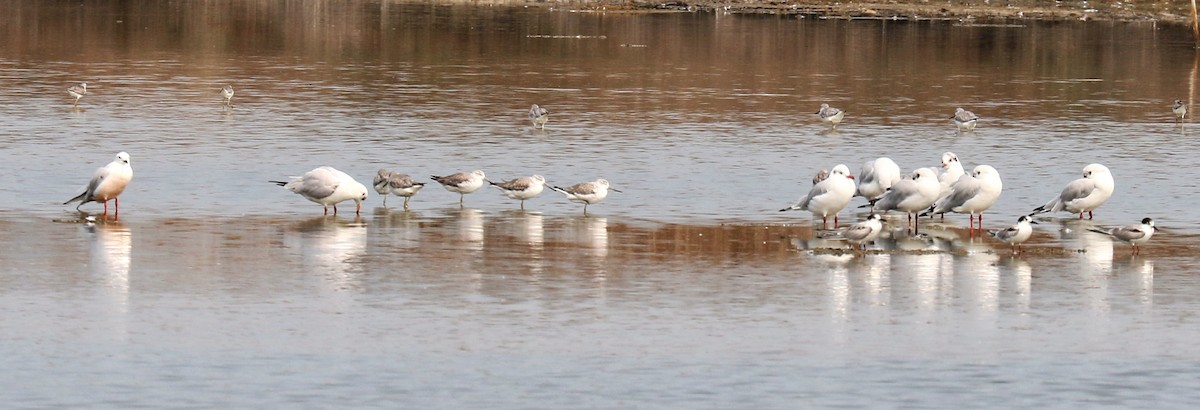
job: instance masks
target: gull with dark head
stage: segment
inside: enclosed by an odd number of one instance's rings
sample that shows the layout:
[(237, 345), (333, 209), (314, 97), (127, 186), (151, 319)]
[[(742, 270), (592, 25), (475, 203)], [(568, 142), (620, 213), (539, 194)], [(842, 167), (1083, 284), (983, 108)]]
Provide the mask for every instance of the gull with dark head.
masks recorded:
[(610, 182), (602, 178), (595, 181), (576, 184), (565, 188), (552, 185), (549, 186), (552, 190), (565, 194), (568, 200), (576, 202), (580, 202), (584, 204), (584, 215), (587, 215), (587, 209), (588, 205), (597, 203), (606, 198), (609, 190), (619, 192), (623, 192), (610, 186)]
[(822, 216), (822, 229), (826, 228), (828, 216), (834, 216), (836, 228), (838, 224), (838, 214), (850, 201), (854, 196), (855, 188), (853, 180), (854, 176), (850, 174), (848, 167), (842, 163), (834, 167), (827, 178), (816, 183), (807, 194), (802, 197), (794, 204), (786, 208), (780, 209), (780, 212), (792, 210), (809, 211), (815, 216)]
[(460, 206), (464, 203), (465, 194), (472, 193), (483, 187), (486, 180), (486, 176), (483, 170), (475, 170), (471, 172), (459, 172), (454, 174), (443, 176), (432, 176), (431, 178), (442, 185), (447, 191), (460, 193)]
[(1139, 245), (1148, 241), (1158, 229), (1151, 218), (1148, 217), (1141, 219), (1140, 224), (1136, 224), (1123, 227), (1105, 229), (1097, 228), (1089, 228), (1090, 231), (1107, 235), (1111, 237), (1125, 242), (1131, 244), (1135, 255), (1140, 253)]
[(823, 123), (831, 125), (831, 129), (836, 129), (836, 126), (844, 119), (845, 112), (837, 108), (832, 107), (827, 104), (821, 104), (819, 111), (816, 113)]
[(285, 188), (313, 202), (323, 205), (326, 216), (328, 212), (328, 206), (333, 206), (335, 216), (337, 213), (336, 204), (349, 200), (356, 202), (356, 216), (361, 210), (361, 203), (368, 198), (368, 191), (366, 187), (347, 174), (332, 167), (323, 166), (312, 170), (298, 177), (292, 177), (290, 181), (269, 181)]
[(529, 177), (523, 177), (497, 183), (498, 182), (487, 181), (493, 186), (500, 190), (506, 196), (512, 199), (520, 200), (520, 208), (524, 210), (524, 201), (537, 196), (544, 190), (545, 182), (544, 176), (538, 175), (533, 175)]
[(961, 108), (957, 108), (955, 113), (951, 118), (955, 123), (959, 132), (973, 131), (977, 124), (979, 117), (972, 112)]
[(998, 240), (1012, 245), (1014, 254), (1019, 253), (1021, 249), (1020, 245), (1031, 237), (1033, 232), (1032, 224), (1038, 224), (1030, 216), (1026, 215), (1019, 216), (1018, 223), (1004, 230), (989, 231), (989, 234)]
[(548, 121), (548, 111), (536, 104), (533, 104), (528, 113), (528, 117), (532, 123), (535, 129), (544, 129), (545, 125)]
[(83, 82), (77, 85), (71, 86), (67, 89), (69, 95), (75, 98), (73, 105), (77, 106), (79, 101), (83, 96), (87, 94), (87, 82)]
[(1115, 189), (1115, 181), (1109, 169), (1102, 164), (1089, 164), (1083, 168), (1083, 177), (1070, 182), (1058, 195), (1045, 204), (1034, 209), (1031, 214), (1063, 211), (1079, 214), (1079, 219), (1083, 219), (1083, 213), (1087, 213), (1090, 220), (1093, 216), (1093, 210), (1104, 204), (1112, 195)]
[(112, 162), (96, 170), (81, 194), (63, 203), (63, 205), (78, 201), (77, 211), (83, 204), (91, 202), (100, 202), (104, 204), (104, 214), (107, 215), (108, 211), (107, 201), (112, 200), (114, 204), (114, 215), (119, 214), (119, 201), (117, 197), (125, 190), (133, 175), (129, 154), (121, 151)]

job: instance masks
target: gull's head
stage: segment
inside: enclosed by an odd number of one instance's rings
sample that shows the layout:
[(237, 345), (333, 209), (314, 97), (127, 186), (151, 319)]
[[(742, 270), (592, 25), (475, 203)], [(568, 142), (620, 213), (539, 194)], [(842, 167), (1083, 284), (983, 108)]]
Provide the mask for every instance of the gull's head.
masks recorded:
[(1086, 178), (1092, 178), (1093, 176), (1097, 176), (1110, 173), (1109, 169), (1105, 166), (1100, 164), (1090, 164), (1083, 169), (1083, 176)]
[(1018, 224), (1027, 223), (1032, 224), (1036, 224), (1038, 223), (1029, 216), (1030, 215), (1023, 215), (1018, 218)]
[(843, 164), (839, 164), (833, 168), (830, 172), (831, 175), (840, 175), (844, 177), (849, 179), (853, 179), (854, 177), (850, 172), (848, 167)]
[(1159, 230), (1158, 229), (1155, 225), (1154, 221), (1151, 218), (1147, 217), (1141, 220), (1141, 224), (1144, 225), (1151, 227), (1155, 231)]
[(959, 161), (956, 155), (952, 152), (946, 152), (942, 154), (942, 159), (941, 168), (948, 168), (952, 162), (957, 162)]
[(987, 165), (980, 165), (975, 167), (973, 171), (973, 176), (977, 178), (987, 175), (998, 175), (998, 171), (994, 167)]
[(911, 177), (913, 180), (917, 180), (921, 178), (930, 178), (936, 180), (936, 173), (932, 169), (928, 168), (918, 168), (912, 172)]
[(121, 152), (116, 155), (116, 161), (127, 165), (130, 163), (130, 157), (128, 153), (126, 152)]
[(867, 218), (868, 221), (878, 221), (882, 220), (882, 216), (878, 214), (870, 214)]

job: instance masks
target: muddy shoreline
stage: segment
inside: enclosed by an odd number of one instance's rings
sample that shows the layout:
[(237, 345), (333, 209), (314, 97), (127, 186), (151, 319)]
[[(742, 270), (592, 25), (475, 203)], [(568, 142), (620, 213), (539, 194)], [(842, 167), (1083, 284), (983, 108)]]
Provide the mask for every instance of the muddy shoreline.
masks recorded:
[(919, 1), (863, 2), (815, 1), (660, 1), (632, 0), (628, 1), (528, 2), (534, 4), (590, 10), (618, 11), (720, 11), (736, 14), (765, 14), (792, 15), (805, 18), (843, 19), (952, 20), (961, 20), (982, 23), (1011, 23), (1016, 20), (1150, 22), (1178, 25), (1191, 25), (1190, 3), (1181, 3), (1142, 1), (1108, 2), (1065, 1), (1061, 2), (1035, 1), (982, 2), (966, 1), (930, 2)]

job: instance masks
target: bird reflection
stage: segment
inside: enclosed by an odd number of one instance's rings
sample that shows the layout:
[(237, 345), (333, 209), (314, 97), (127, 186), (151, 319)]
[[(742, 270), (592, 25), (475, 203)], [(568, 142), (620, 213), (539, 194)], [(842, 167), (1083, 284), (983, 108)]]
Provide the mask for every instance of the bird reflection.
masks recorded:
[(1114, 263), (1114, 269), (1122, 279), (1123, 282), (1127, 282), (1133, 295), (1139, 303), (1146, 305), (1152, 305), (1154, 292), (1154, 261), (1140, 256), (1131, 256), (1127, 259), (1124, 259)]
[(93, 240), (90, 247), (91, 259), (90, 266), (93, 274), (103, 277), (107, 286), (119, 295), (120, 300), (119, 304), (124, 306), (128, 298), (132, 243), (132, 234), (128, 227), (114, 220), (102, 221), (98, 223), (90, 218), (85, 227), (92, 235)]
[(467, 244), (468, 248), (476, 250), (482, 250), (484, 239), (484, 214), (482, 210), (466, 208), (449, 211), (454, 218), (457, 227), (458, 239)]
[(357, 272), (362, 269), (361, 259), (365, 256), (367, 245), (367, 227), (360, 216), (349, 221), (335, 216), (321, 216), (301, 222), (293, 226), (285, 238), (285, 244), (299, 249), (302, 255), (303, 267), (311, 272), (324, 275), (331, 283), (335, 290), (357, 287)]
[(403, 248), (415, 248), (419, 246), (422, 235), (421, 222), (421, 216), (418, 212), (409, 210), (399, 211), (388, 208), (376, 208), (371, 223), (372, 227), (385, 234), (373, 236), (375, 242), (383, 241), (392, 246)]
[(1000, 258), (997, 265), (1001, 272), (1003, 278), (1009, 278), (1013, 282), (1005, 286), (1015, 297), (1016, 306), (1022, 310), (1027, 310), (1030, 308), (1032, 287), (1032, 268), (1030, 263), (1022, 257), (1013, 255), (1009, 255)]
[(1109, 289), (1109, 278), (1113, 265), (1113, 241), (1108, 237), (1087, 230), (1096, 226), (1091, 220), (1080, 220), (1068, 218), (1061, 222), (1060, 234), (1064, 246), (1068, 252), (1075, 251), (1081, 260), (1079, 272), (1081, 282), (1079, 286), (1087, 302), (1093, 310), (1102, 311), (1108, 311), (1110, 307), (1108, 299)]
[(568, 225), (568, 230), (573, 240), (587, 247), (591, 250), (593, 256), (602, 257), (607, 255), (608, 251), (608, 229), (607, 218), (601, 217), (586, 216), (576, 217), (571, 219)]

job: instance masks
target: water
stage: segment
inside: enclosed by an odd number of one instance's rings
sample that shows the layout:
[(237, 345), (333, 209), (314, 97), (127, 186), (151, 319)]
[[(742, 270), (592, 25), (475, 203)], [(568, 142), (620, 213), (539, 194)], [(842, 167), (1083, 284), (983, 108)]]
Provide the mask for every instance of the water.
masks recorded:
[[(1044, 406), (1190, 407), (1197, 402), (1196, 249), (1200, 212), (1191, 207), (1198, 163), (1190, 154), (1193, 125), (1173, 123), (1170, 101), (1191, 98), (1196, 60), (1185, 28), (1104, 22), (966, 26), (954, 22), (834, 21), (755, 15), (573, 12), (567, 9), (360, 2), (121, 3), (14, 2), (0, 31), (0, 261), (0, 361), (5, 367), (3, 401), (19, 407), (540, 407), (718, 407), (722, 408)], [(830, 251), (845, 245), (818, 239), (807, 213), (777, 213), (805, 192), (814, 171), (889, 155), (905, 169), (936, 165), (943, 151), (955, 151), (967, 166), (993, 164), (1005, 180), (1005, 192), (984, 223), (999, 228), (1047, 200), (1091, 162), (1105, 163), (1117, 177), (1117, 193), (1092, 221), (1044, 220), (1022, 257), (995, 242), (967, 236), (960, 215), (925, 224), (926, 240), (896, 234), (865, 255)], [(361, 215), (320, 216), (320, 207), (266, 182), (297, 174), (329, 164), (367, 181), (380, 166), (422, 177), (483, 168), (493, 180), (538, 173), (561, 185), (605, 177), (624, 192), (583, 210), (548, 191), (523, 210), (491, 189), (468, 195), (462, 210), (457, 195), (431, 185), (412, 199), (412, 212), (383, 207), (373, 191)], [(136, 177), (121, 201), (120, 220), (87, 225), (64, 201), (121, 150), (130, 152)], [(1089, 226), (1130, 223), (1150, 215), (1165, 229), (1135, 258), (1124, 244), (1082, 232)], [(837, 132), (826, 131), (813, 114), (824, 101), (849, 112)], [(957, 134), (949, 117), (959, 105), (984, 117), (976, 133)], [(532, 102), (552, 111), (546, 131), (534, 130), (524, 116)], [(90, 93), (73, 109), (65, 88), (87, 80)], [(237, 88), (233, 109), (222, 108), (218, 89), (228, 83)]]

